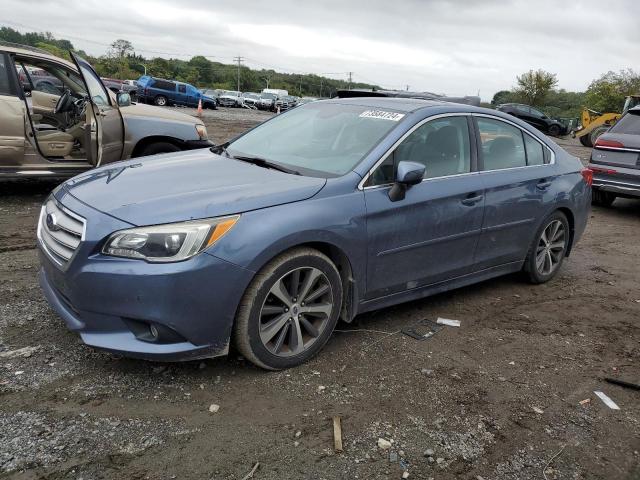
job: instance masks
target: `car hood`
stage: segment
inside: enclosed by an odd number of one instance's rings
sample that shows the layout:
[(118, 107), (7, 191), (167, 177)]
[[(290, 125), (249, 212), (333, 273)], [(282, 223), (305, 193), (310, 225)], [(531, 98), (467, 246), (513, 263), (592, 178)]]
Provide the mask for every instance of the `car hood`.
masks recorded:
[(181, 122), (191, 124), (201, 123), (202, 122), (190, 115), (172, 110), (174, 109), (160, 107), (138, 103), (132, 103), (130, 106), (120, 107), (120, 111), (124, 118), (131, 117), (149, 117)]
[(123, 162), (99, 168), (73, 178), (66, 182), (57, 193), (58, 198), (64, 195), (63, 190), (82, 202), (102, 212), (136, 226), (167, 223), (227, 215), (299, 201), (312, 197), (320, 191), (326, 183), (326, 179), (294, 175), (213, 154), (207, 149), (165, 154)]

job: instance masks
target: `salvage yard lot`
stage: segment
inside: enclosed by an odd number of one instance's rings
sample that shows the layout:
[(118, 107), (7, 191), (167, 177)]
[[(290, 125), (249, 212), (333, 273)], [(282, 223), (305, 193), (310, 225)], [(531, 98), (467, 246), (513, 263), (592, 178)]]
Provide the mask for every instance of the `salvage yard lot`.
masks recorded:
[[(120, 358), (87, 348), (48, 307), (36, 282), (35, 226), (40, 205), (54, 186), (53, 182), (0, 184), (0, 478), (151, 478), (241, 479), (259, 462), (254, 479), (401, 478), (404, 467), (413, 479), (541, 479), (546, 468), (547, 479), (634, 479), (640, 477), (640, 395), (636, 392), (602, 382), (605, 375), (639, 381), (640, 255), (640, 202), (618, 200), (612, 209), (594, 208), (588, 229), (555, 281), (534, 287), (514, 275), (361, 316), (351, 325), (342, 324), (318, 357), (297, 369), (273, 373), (258, 370), (233, 353), (227, 358), (177, 364), (152, 363)], [(225, 109), (205, 112), (204, 119), (213, 141), (222, 142), (272, 115), (264, 112)], [(429, 340), (418, 341), (398, 331), (438, 317), (462, 320), (459, 328), (445, 327)], [(336, 415), (342, 418), (344, 453), (334, 453), (331, 420)], [(571, 139), (558, 142), (585, 161), (590, 152)], [(621, 408), (611, 411), (592, 392), (603, 389)], [(378, 438), (393, 440), (392, 451), (378, 449)], [(208, 410), (213, 403), (220, 407), (214, 414)]]

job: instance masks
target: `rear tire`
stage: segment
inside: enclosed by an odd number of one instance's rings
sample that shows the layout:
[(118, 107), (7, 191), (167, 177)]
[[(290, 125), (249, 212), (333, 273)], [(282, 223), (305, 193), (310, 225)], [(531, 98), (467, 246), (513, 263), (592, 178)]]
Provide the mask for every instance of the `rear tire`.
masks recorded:
[(138, 156), (146, 156), (159, 154), (164, 153), (168, 153), (182, 151), (179, 147), (171, 143), (167, 142), (155, 142), (150, 144), (143, 148), (141, 152)]
[(557, 125), (553, 124), (549, 127), (548, 131), (550, 136), (557, 137), (559, 136), (560, 132), (560, 127)]
[(561, 211), (556, 211), (547, 217), (542, 223), (535, 236), (525, 260), (524, 269), (529, 281), (534, 284), (539, 284), (544, 283), (552, 279), (558, 272), (562, 264), (568, 248), (570, 235), (569, 224), (566, 216)]
[(601, 126), (594, 129), (589, 136), (590, 137), (590, 141), (592, 145), (596, 145), (595, 144), (598, 138), (609, 130), (610, 126), (606, 125), (608, 126)]
[(593, 145), (591, 142), (590, 138), (590, 134), (586, 134), (584, 135), (579, 137), (579, 140), (582, 145), (586, 147), (593, 147)]
[(592, 204), (605, 207), (610, 207), (617, 197), (614, 193), (605, 191), (598, 189), (592, 189)]
[(154, 104), (157, 106), (166, 106), (168, 105), (168, 101), (166, 97), (161, 95), (157, 95), (154, 100)]
[(318, 353), (330, 338), (338, 319), (342, 303), (342, 288), (341, 279), (337, 269), (330, 259), (320, 252), (310, 248), (296, 248), (273, 259), (256, 275), (247, 289), (240, 303), (233, 328), (233, 338), (236, 347), (244, 357), (259, 367), (270, 370), (279, 370), (297, 366), (307, 361)]

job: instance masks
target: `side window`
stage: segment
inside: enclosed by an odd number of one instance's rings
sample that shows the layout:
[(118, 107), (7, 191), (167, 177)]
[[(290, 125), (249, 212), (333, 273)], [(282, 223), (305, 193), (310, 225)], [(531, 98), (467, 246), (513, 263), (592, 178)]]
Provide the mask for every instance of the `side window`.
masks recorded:
[(181, 93), (185, 94), (186, 92), (186, 85), (182, 84), (178, 84), (178, 92)]
[(426, 168), (424, 178), (434, 178), (470, 172), (470, 146), (469, 131), (466, 116), (459, 117), (446, 117), (428, 121), (413, 132), (400, 144), (396, 148), (372, 174), (365, 186), (379, 185), (391, 183), (395, 180), (395, 169), (400, 161), (409, 161), (423, 164)]
[(83, 62), (79, 62), (81, 72), (86, 84), (91, 98), (95, 105), (100, 106), (110, 105), (109, 97), (102, 83), (89, 68), (86, 67)]
[(10, 82), (9, 73), (9, 64), (8, 59), (6, 55), (0, 53), (0, 95), (15, 95), (14, 90)]
[(534, 139), (529, 135), (523, 134), (525, 142), (526, 153), (527, 159), (527, 165), (541, 165), (545, 163), (544, 158), (544, 148), (542, 144)]
[(484, 163), (484, 170), (495, 170), (526, 166), (526, 157), (523, 138), (523, 135), (520, 129), (502, 121), (478, 117), (477, 122), (481, 143), (481, 157)]

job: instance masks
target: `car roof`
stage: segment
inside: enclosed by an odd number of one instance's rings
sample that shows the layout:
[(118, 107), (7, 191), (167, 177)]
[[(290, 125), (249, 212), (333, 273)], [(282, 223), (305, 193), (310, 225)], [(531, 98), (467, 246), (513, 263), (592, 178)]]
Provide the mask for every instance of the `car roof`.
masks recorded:
[(447, 102), (432, 100), (427, 100), (411, 98), (387, 97), (355, 97), (351, 98), (335, 98), (323, 101), (330, 103), (349, 105), (356, 105), (379, 109), (385, 108), (407, 113), (425, 108), (432, 107), (452, 105), (457, 105), (464, 106), (461, 104), (454, 104), (451, 102)]
[(74, 63), (54, 55), (42, 49), (34, 47), (2, 41), (0, 41), (0, 51), (4, 51), (4, 52), (27, 56), (40, 59), (53, 61), (64, 64), (76, 70), (78, 70)]

